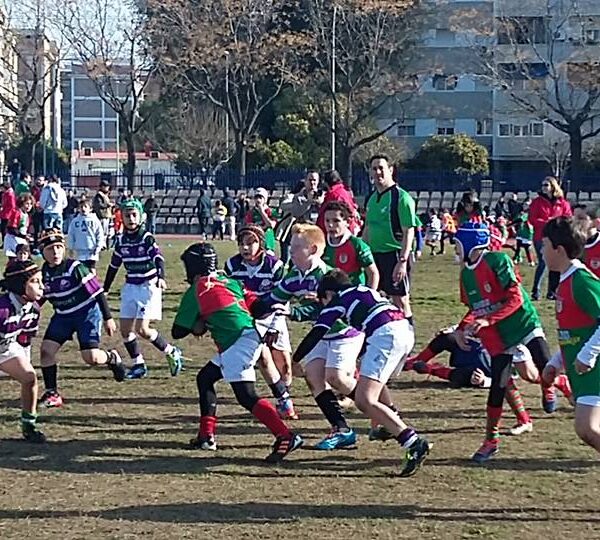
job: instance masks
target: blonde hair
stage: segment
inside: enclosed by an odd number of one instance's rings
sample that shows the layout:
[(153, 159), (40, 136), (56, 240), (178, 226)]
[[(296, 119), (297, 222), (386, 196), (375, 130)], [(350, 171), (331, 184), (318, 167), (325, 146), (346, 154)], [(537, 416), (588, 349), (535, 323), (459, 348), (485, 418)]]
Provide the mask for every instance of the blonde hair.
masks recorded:
[(548, 176), (543, 180), (549, 182), (551, 187), (552, 196), (556, 198), (564, 198), (564, 193), (561, 187), (559, 182), (555, 177), (551, 176)]
[(302, 238), (308, 243), (317, 247), (317, 251), (319, 254), (323, 254), (326, 245), (324, 233), (320, 227), (312, 224), (303, 223), (301, 224), (296, 224), (292, 229), (292, 234)]

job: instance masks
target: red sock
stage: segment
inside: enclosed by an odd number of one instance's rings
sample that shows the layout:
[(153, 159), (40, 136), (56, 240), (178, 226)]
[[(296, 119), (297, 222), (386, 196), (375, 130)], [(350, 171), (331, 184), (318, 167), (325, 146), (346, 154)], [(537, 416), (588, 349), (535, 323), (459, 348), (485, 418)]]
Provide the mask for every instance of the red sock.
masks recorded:
[(556, 378), (554, 383), (557, 389), (568, 399), (572, 396), (572, 391), (570, 383), (568, 378), (565, 374), (561, 374)]
[(453, 370), (453, 368), (436, 363), (432, 363), (428, 365), (430, 370), (429, 372), (431, 376), (432, 375), (445, 380), (450, 380), (450, 376)]
[(525, 424), (531, 421), (529, 414), (525, 407), (520, 391), (513, 378), (510, 377), (506, 392), (506, 399), (517, 420), (518, 424)]
[(528, 263), (529, 263), (533, 262), (533, 258), (530, 250), (527, 250), (526, 253), (526, 255)]
[(415, 357), (414, 358), (415, 361), (420, 361), (427, 362), (436, 356), (436, 353), (435, 353), (428, 347), (422, 351)]
[(497, 445), (499, 444), (500, 440), (500, 427), (502, 412), (502, 407), (497, 407), (487, 406), (486, 440)]
[(271, 402), (266, 399), (262, 398), (257, 401), (252, 410), (252, 414), (273, 433), (274, 437), (285, 437), (290, 435), (290, 430), (280, 418)]
[(216, 428), (217, 422), (217, 417), (213, 416), (201, 416), (200, 418), (199, 435), (202, 437), (214, 436)]

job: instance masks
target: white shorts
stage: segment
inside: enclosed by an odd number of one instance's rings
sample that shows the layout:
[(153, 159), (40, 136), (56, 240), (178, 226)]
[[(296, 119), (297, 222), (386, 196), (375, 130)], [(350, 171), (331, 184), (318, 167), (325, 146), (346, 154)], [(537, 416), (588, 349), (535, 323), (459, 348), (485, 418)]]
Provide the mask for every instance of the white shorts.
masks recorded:
[(256, 382), (255, 366), (260, 356), (262, 345), (257, 331), (253, 329), (249, 329), (244, 331), (235, 343), (226, 350), (218, 354), (211, 359), (212, 363), (220, 367), (224, 380), (229, 383), (234, 382)]
[(380, 382), (385, 384), (393, 374), (400, 372), (415, 343), (414, 330), (407, 320), (400, 320), (387, 323), (376, 330), (367, 340), (366, 351), (362, 358), (360, 368), (360, 375)]
[(8, 257), (16, 257), (16, 249), (18, 245), (23, 244), (27, 244), (27, 240), (23, 238), (17, 237), (11, 234), (6, 234), (4, 239), (4, 243), (5, 255)]
[(264, 337), (267, 331), (277, 331), (278, 335), (277, 339), (272, 348), (280, 351), (291, 352), (291, 345), (289, 333), (285, 317), (277, 314), (272, 314), (269, 316), (255, 321), (256, 328), (261, 338)]
[(442, 233), (440, 232), (430, 232), (426, 233), (425, 238), (426, 242), (439, 242), (441, 239)]
[(317, 359), (325, 359), (325, 367), (339, 370), (346, 373), (354, 373), (356, 367), (356, 363), (364, 342), (364, 333), (356, 336), (332, 339), (331, 340), (325, 339), (320, 340), (310, 353), (303, 359), (301, 363), (303, 367)]
[(0, 353), (0, 364), (12, 359), (17, 358), (23, 358), (30, 362), (31, 346), (25, 347), (16, 342), (11, 342), (8, 347), (4, 352)]
[(532, 240), (528, 239), (525, 239), (517, 236), (515, 240), (520, 241), (523, 246), (528, 246), (532, 245)]
[(138, 285), (125, 283), (121, 290), (121, 299), (120, 318), (125, 319), (150, 320), (162, 320), (162, 290), (153, 283), (146, 282)]
[(592, 407), (600, 407), (600, 396), (586, 395), (588, 396), (581, 396), (577, 398), (576, 403), (578, 405), (582, 405)]

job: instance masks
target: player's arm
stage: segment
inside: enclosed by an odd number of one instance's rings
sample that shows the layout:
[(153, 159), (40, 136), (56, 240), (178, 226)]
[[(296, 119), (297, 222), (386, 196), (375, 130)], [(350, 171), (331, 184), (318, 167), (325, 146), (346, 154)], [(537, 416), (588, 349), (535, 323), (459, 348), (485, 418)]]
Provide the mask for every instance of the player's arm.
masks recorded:
[(153, 235), (149, 235), (146, 240), (148, 247), (148, 253), (154, 262), (157, 273), (158, 279), (161, 280), (165, 280), (165, 265), (164, 258), (156, 241)]
[(120, 244), (117, 239), (117, 243), (113, 252), (106, 274), (104, 281), (104, 289), (107, 295), (117, 274), (118, 270), (122, 263), (122, 257), (120, 251)]
[(360, 239), (358, 239), (355, 245), (357, 250), (358, 260), (366, 275), (366, 285), (371, 288), (376, 289), (378, 288), (380, 276), (371, 250), (367, 243)]
[(316, 345), (325, 335), (329, 331), (336, 321), (346, 314), (346, 309), (336, 300), (323, 309), (315, 325), (304, 338), (297, 348), (293, 355), (293, 362), (299, 362), (308, 354), (309, 354)]
[(195, 286), (191, 286), (184, 294), (181, 300), (172, 326), (171, 333), (173, 339), (181, 339), (192, 333), (201, 316), (200, 315), (198, 303), (195, 292)]
[(584, 270), (581, 270), (576, 272), (573, 278), (573, 293), (575, 300), (581, 308), (585, 312), (596, 321), (596, 329), (587, 341), (582, 346), (577, 355), (575, 368), (578, 374), (583, 374), (592, 370), (596, 364), (600, 351), (600, 281), (589, 272)]

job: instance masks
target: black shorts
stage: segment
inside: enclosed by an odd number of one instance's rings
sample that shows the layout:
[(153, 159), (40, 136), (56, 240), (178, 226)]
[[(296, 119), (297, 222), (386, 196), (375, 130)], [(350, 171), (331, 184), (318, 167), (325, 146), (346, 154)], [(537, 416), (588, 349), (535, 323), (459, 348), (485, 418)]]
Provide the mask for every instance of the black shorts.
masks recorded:
[(407, 276), (399, 283), (394, 283), (392, 277), (393, 271), (401, 256), (401, 250), (381, 253), (373, 253), (375, 263), (378, 269), (380, 276), (379, 289), (390, 296), (407, 296), (410, 292), (410, 279), (411, 265), (410, 256), (407, 262)]

